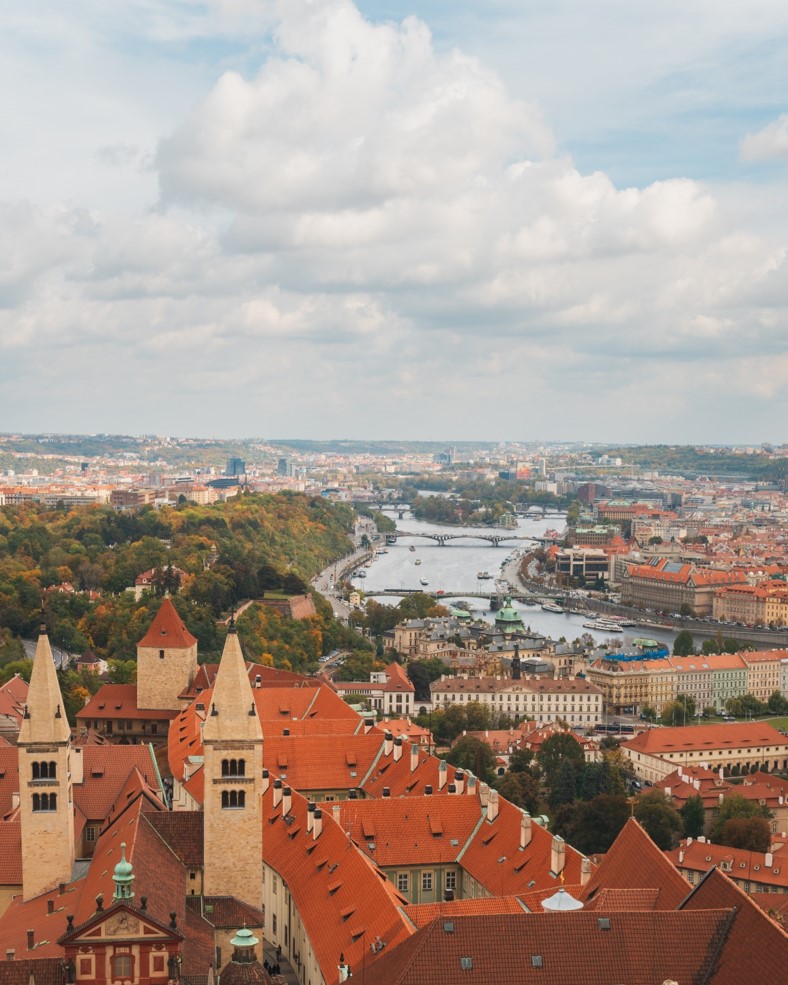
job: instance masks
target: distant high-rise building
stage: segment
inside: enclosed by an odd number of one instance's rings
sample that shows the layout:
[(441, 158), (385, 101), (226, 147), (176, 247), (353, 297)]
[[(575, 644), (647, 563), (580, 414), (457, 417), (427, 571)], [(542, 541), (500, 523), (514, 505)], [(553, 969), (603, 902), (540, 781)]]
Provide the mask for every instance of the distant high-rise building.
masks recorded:
[(233, 457), (228, 459), (225, 472), (225, 476), (238, 476), (245, 475), (246, 471), (246, 465), (245, 461), (239, 458)]
[(277, 469), (277, 474), (281, 477), (293, 477), (294, 473), (294, 465), (286, 458), (283, 457), (278, 460)]

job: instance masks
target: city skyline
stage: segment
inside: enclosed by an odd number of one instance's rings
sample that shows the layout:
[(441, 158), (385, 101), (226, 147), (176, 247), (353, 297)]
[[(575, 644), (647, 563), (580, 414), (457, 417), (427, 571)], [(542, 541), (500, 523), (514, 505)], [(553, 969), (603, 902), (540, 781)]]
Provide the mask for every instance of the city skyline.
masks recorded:
[(786, 178), (788, 123), (784, 101), (788, 12), (778, 3), (666, 5), (646, 11), (612, 0), (595, 6), (460, 2), (449, 9), (431, 0), (405, 7), (382, 0), (277, 3), (235, 0), (176, 5), (136, 0), (113, 12), (82, 0), (63, 18), (58, 5), (10, 3), (2, 15), (7, 147), (2, 201), (4, 276), (0, 284), (0, 411), (6, 431), (302, 435), (310, 437), (491, 440), (497, 434), (554, 440), (741, 444), (783, 440), (788, 399)]

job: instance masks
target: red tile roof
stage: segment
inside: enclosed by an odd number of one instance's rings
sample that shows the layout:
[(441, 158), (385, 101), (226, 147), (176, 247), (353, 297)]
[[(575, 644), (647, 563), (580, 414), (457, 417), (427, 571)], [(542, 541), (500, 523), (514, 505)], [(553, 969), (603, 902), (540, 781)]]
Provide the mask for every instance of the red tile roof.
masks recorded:
[(493, 897), (471, 898), (433, 903), (413, 904), (409, 905), (406, 912), (407, 917), (419, 928), (426, 926), (438, 917), (444, 919), (459, 916), (469, 916), (526, 912), (525, 908), (519, 897), (515, 896)]
[(178, 857), (184, 866), (191, 869), (201, 868), (204, 860), (203, 824), (204, 816), (202, 811), (183, 811), (167, 812), (153, 812), (147, 817), (148, 822)]
[(159, 720), (164, 721), (174, 718), (176, 713), (173, 711), (157, 709), (139, 709), (137, 702), (137, 686), (133, 684), (104, 684), (84, 707), (77, 712), (76, 717), (78, 722), (94, 720)]
[(679, 752), (687, 750), (706, 750), (763, 747), (776, 746), (781, 750), (788, 750), (788, 739), (767, 722), (750, 722), (746, 723), (729, 723), (716, 725), (684, 726), (645, 730), (622, 744), (628, 749), (654, 756), (659, 756), (667, 752)]
[(82, 747), (83, 767), (83, 783), (73, 785), (74, 802), (87, 819), (105, 821), (134, 770), (138, 770), (147, 785), (156, 790), (159, 784), (148, 746), (130, 746), (108, 745)]
[[(392, 952), (385, 951), (365, 972), (366, 985), (466, 985), (469, 981), (550, 985), (616, 985), (659, 985), (669, 979), (683, 983), (708, 982), (715, 957), (734, 914), (728, 909), (693, 913), (661, 912), (611, 913), (602, 925), (599, 912), (546, 913), (440, 917)], [(351, 965), (354, 976), (361, 970)]]
[(17, 746), (0, 746), (0, 819), (12, 810), (12, 795), (19, 792), (18, 751)]
[(788, 934), (772, 920), (741, 890), (724, 874), (714, 867), (702, 880), (681, 907), (682, 911), (707, 911), (716, 908), (736, 908), (736, 916), (715, 966), (713, 985), (741, 985), (746, 982), (761, 985), (784, 985), (786, 967), (788, 963)]
[(659, 909), (673, 909), (686, 898), (690, 889), (684, 879), (635, 819), (631, 818), (625, 825), (586, 886), (581, 898), (589, 902), (603, 889), (659, 889), (659, 895), (656, 904)]
[(181, 649), (193, 647), (197, 642), (196, 638), (189, 632), (170, 599), (165, 598), (145, 635), (138, 645), (140, 647), (160, 649), (175, 648)]
[[(0, 822), (0, 886), (22, 886), (22, 878), (21, 824), (19, 820)], [(0, 961), (4, 956), (0, 951)]]

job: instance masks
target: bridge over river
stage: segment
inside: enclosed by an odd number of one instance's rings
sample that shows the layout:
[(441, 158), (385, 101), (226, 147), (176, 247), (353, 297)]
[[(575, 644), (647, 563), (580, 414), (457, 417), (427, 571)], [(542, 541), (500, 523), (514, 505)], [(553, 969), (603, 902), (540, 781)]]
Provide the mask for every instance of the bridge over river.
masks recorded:
[[(402, 530), (398, 530), (394, 532), (387, 532), (385, 536), (387, 544), (394, 545), (399, 538), (420, 538), (432, 540), (440, 546), (445, 546), (447, 542), (460, 540), (485, 541), (497, 547), (503, 542), (518, 541), (534, 541), (535, 538), (514, 533), (510, 534), (494, 533), (458, 533), (414, 532)], [(457, 546), (477, 546), (474, 544)]]

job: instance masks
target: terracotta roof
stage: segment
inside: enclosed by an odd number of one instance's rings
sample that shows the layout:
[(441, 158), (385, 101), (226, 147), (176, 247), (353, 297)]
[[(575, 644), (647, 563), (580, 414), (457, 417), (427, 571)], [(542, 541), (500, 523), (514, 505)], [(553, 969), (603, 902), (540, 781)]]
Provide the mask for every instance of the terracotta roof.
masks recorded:
[(586, 985), (625, 982), (629, 985), (654, 985), (671, 979), (682, 983), (707, 982), (719, 946), (733, 917), (730, 910), (716, 910), (694, 913), (660, 912), (614, 913), (602, 918), (599, 912), (585, 912), (457, 916), (449, 920), (438, 918), (392, 952), (384, 952), (366, 971), (366, 985), (467, 985), (468, 981), (512, 983), (538, 982), (542, 985)]
[(182, 649), (194, 646), (197, 642), (196, 638), (189, 632), (170, 599), (165, 598), (143, 639), (138, 643), (138, 647), (161, 649), (174, 648)]
[(714, 867), (706, 875), (679, 909), (683, 911), (696, 910), (705, 911), (715, 908), (736, 908), (736, 916), (715, 966), (713, 985), (739, 985), (750, 982), (760, 985), (782, 985), (788, 960), (788, 935), (724, 874)]
[(0, 819), (12, 810), (12, 794), (20, 791), (18, 765), (18, 751), (17, 746), (0, 746)]
[(780, 887), (782, 891), (788, 892), (788, 851), (771, 852), (770, 864), (766, 865), (766, 857), (764, 853), (734, 848), (709, 842), (689, 839), (681, 842), (680, 847), (665, 853), (677, 868), (706, 873), (711, 866), (721, 867), (733, 880), (743, 880), (770, 886)]
[(133, 684), (105, 684), (76, 715), (77, 721), (103, 720), (108, 719), (141, 720), (168, 720), (175, 717), (176, 712), (158, 709), (139, 709), (137, 702), (137, 686)]
[(563, 878), (551, 872), (551, 850), (553, 835), (535, 821), (531, 822), (531, 842), (524, 850), (520, 849), (522, 810), (500, 797), (498, 815), (493, 821), (483, 820), (461, 856), (462, 867), (490, 893), (496, 895), (513, 895), (550, 887), (556, 890), (564, 883), (580, 884), (583, 855), (566, 843)]
[[(19, 820), (0, 823), (0, 885), (22, 886), (22, 879), (21, 825)], [(5, 956), (0, 952), (0, 961)]]
[(666, 856), (657, 847), (637, 821), (632, 817), (625, 825), (586, 886), (581, 898), (589, 902), (603, 889), (659, 889), (659, 895), (655, 905), (661, 910), (674, 909), (688, 895), (688, 885)]
[(146, 785), (156, 791), (159, 784), (148, 746), (95, 745), (82, 747), (83, 767), (83, 783), (73, 785), (74, 802), (87, 819), (105, 821), (134, 770), (138, 770)]
[(3, 962), (1, 978), (3, 985), (64, 985), (66, 980), (60, 958), (16, 959), (12, 962), (6, 961), (4, 952), (1, 957)]
[(407, 917), (419, 928), (424, 927), (439, 917), (444, 919), (459, 916), (470, 916), (513, 913), (521, 913), (525, 911), (523, 904), (517, 896), (470, 898), (440, 902), (409, 905), (406, 912)]
[(380, 871), (360, 852), (349, 847), (346, 835), (333, 819), (331, 811), (323, 811), (322, 832), (316, 840), (307, 830), (307, 801), (293, 789), (290, 811), (291, 823), (283, 823), (282, 810), (273, 808), (273, 783), (263, 797), (265, 859), (287, 884), (325, 980), (335, 982), (338, 953), (343, 952), (351, 965), (361, 967), (363, 957), (368, 963), (370, 943), (379, 937), (392, 949), (409, 936), (413, 928), (402, 912), (405, 901)]
[[(402, 865), (437, 864), (455, 862), (483, 817), (478, 796), (458, 796), (449, 797), (412, 797), (392, 799), (348, 800), (338, 803), (339, 824), (365, 854), (383, 868)], [(323, 805), (325, 813), (333, 805)]]
[(213, 928), (237, 930), (244, 926), (251, 927), (263, 927), (265, 918), (264, 912), (260, 909), (254, 907), (231, 896), (190, 896), (186, 898), (187, 907), (201, 914)]
[(588, 910), (599, 910), (607, 912), (623, 911), (628, 912), (652, 910), (656, 909), (660, 892), (658, 888), (644, 889), (603, 888), (584, 906)]
[(150, 814), (147, 820), (187, 868), (195, 869), (202, 867), (204, 858), (203, 827), (203, 813), (199, 811), (183, 811), (171, 812), (165, 811)]
[(683, 726), (645, 730), (622, 744), (629, 749), (656, 757), (668, 752), (681, 752), (687, 750), (706, 750), (778, 746), (782, 749), (788, 749), (788, 739), (767, 722), (750, 722), (746, 723), (729, 723), (717, 725)]

